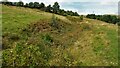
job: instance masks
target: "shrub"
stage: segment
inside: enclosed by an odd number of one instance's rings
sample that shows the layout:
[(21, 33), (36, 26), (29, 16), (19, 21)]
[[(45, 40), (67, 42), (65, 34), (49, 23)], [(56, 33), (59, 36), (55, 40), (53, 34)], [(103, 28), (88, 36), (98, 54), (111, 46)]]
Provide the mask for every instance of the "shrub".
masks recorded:
[(56, 19), (53, 13), (52, 19), (50, 25), (51, 26), (57, 29), (60, 28), (58, 26), (57, 17)]
[(81, 15), (80, 18), (80, 20), (83, 20), (83, 15)]
[(52, 37), (48, 34), (44, 34), (46, 35), (42, 36), (42, 40), (43, 39), (45, 43), (50, 44), (54, 41), (53, 40)]
[(19, 6), (23, 7), (24, 5), (25, 4), (21, 1), (19, 1), (18, 3), (17, 1), (17, 6)]
[(85, 17), (92, 19), (96, 19), (95, 16), (95, 14), (89, 14)]

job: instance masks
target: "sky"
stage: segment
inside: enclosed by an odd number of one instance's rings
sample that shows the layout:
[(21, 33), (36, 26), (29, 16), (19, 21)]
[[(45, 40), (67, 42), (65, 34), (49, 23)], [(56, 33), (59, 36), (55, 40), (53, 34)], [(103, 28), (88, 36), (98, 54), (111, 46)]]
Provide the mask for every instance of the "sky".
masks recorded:
[[(53, 2), (58, 2), (60, 6), (61, 9), (70, 10), (75, 11), (73, 12), (78, 12), (80, 14), (84, 14), (84, 15), (88, 14), (92, 14), (93, 13), (98, 15), (109, 14), (118, 14), (118, 4), (119, 0), (21, 0), (22, 1), (26, 3), (33, 2), (40, 2), (41, 4), (41, 2), (45, 3), (46, 6), (50, 4), (52, 5), (55, 3)], [(19, 0), (7, 0), (9, 1), (16, 2), (21, 1)]]

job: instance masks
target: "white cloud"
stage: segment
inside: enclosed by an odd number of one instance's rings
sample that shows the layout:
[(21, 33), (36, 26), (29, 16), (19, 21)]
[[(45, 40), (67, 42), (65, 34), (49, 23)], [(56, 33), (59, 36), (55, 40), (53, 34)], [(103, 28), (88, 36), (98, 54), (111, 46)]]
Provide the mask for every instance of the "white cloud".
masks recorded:
[(100, 2), (101, 5), (114, 5), (118, 4), (118, 2), (114, 2), (106, 1), (104, 2)]

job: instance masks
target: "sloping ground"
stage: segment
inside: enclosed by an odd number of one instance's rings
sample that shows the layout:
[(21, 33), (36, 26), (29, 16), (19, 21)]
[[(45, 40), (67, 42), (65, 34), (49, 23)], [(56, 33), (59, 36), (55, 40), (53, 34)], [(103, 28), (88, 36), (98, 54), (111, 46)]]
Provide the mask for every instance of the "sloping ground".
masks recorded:
[(2, 28), (1, 30), (2, 26), (2, 12), (1, 14), (2, 10), (2, 5), (0, 5), (0, 68), (2, 65)]
[[(84, 63), (86, 63), (86, 65), (94, 65), (92, 66), (96, 65), (99, 66), (103, 65), (107, 66), (108, 65), (117, 65), (118, 61), (117, 57), (118, 55), (118, 44), (117, 39), (118, 41), (117, 36), (118, 38), (117, 29), (118, 31), (117, 26), (101, 22), (102, 21), (92, 20), (86, 19), (86, 23), (90, 25), (92, 28), (91, 30), (87, 31), (84, 32), (83, 36), (80, 36), (78, 40), (76, 41), (74, 46), (71, 48), (70, 49), (71, 53), (72, 52), (76, 51), (75, 52), (75, 53), (77, 52), (79, 53), (80, 51), (80, 54), (76, 54), (77, 59), (78, 58), (77, 60), (81, 60)], [(73, 53), (74, 55), (75, 57), (75, 54)], [(72, 50), (73, 48), (73, 51)]]
[(2, 25), (3, 35), (3, 66), (7, 66), (5, 65), (12, 66), (38, 66), (42, 65), (47, 66), (74, 66), (117, 66), (118, 64), (118, 44), (117, 39), (118, 35), (117, 34), (118, 30), (117, 25), (109, 24), (101, 21), (83, 18), (85, 19), (82, 21), (78, 19), (80, 18), (74, 17), (67, 17), (56, 15), (55, 14), (57, 25), (57, 27), (51, 26), (52, 19), (52, 15), (53, 14), (34, 9), (24, 8), (19, 7), (5, 6), (3, 4), (3, 11), (2, 13), (3, 17), (3, 21)]

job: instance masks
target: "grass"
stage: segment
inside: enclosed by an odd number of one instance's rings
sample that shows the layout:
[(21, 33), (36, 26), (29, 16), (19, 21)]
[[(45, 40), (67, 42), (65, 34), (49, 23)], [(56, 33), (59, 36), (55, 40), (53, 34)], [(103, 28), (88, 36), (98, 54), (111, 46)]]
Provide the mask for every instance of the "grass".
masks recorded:
[(2, 16), (1, 11), (2, 13), (2, 6), (0, 4), (0, 15), (1, 13), (0, 18), (0, 68), (2, 65)]
[[(8, 31), (6, 32), (10, 31), (13, 32), (17, 32), (20, 27), (23, 28), (28, 24), (31, 22), (38, 20), (40, 20), (48, 17), (46, 15), (46, 17), (42, 15), (33, 14), (36, 12), (29, 10), (26, 11), (25, 9), (24, 11), (25, 7), (22, 11), (21, 9), (23, 9), (18, 7), (18, 8), (13, 7), (13, 8), (13, 10), (11, 10), (12, 7), (8, 7), (4, 8), (6, 6), (3, 6), (3, 17), (2, 16), (3, 24), (3, 31)], [(32, 11), (30, 13), (26, 12), (28, 11)], [(11, 25), (11, 27), (8, 26)]]
[(30, 67), (37, 66), (42, 66), (40, 65), (47, 66), (117, 66), (118, 64), (117, 60), (118, 60), (117, 56), (118, 56), (118, 49), (117, 36), (118, 38), (117, 31), (117, 25), (114, 25), (106, 23), (101, 21), (84, 18), (83, 21), (79, 20), (81, 18), (77, 17), (65, 16), (55, 15), (55, 21), (57, 24), (57, 28), (55, 28), (49, 24), (52, 22), (52, 16), (54, 16), (50, 13), (44, 12), (39, 10), (26, 8), (18, 7), (8, 6), (2, 5), (3, 10), (2, 14), (3, 16), (2, 20), (3, 20), (2, 26), (3, 40), (3, 66), (32, 66)]

